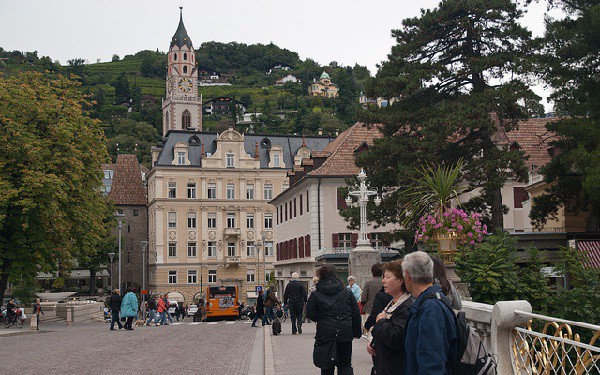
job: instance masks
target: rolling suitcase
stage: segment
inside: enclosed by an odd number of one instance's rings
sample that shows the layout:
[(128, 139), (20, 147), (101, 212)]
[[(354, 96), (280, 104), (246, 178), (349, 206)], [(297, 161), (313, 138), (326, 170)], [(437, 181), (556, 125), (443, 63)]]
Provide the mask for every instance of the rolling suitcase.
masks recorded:
[(281, 332), (281, 323), (279, 319), (277, 318), (275, 318), (272, 323), (272, 332), (274, 336), (279, 335)]

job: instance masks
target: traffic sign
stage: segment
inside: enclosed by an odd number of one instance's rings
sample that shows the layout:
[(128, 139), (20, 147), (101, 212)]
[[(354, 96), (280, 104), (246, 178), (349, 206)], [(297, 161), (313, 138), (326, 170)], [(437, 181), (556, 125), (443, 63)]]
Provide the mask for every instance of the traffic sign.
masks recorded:
[(259, 294), (259, 292), (263, 290), (263, 287), (261, 285), (257, 285), (256, 287), (255, 285), (255, 293), (258, 294)]

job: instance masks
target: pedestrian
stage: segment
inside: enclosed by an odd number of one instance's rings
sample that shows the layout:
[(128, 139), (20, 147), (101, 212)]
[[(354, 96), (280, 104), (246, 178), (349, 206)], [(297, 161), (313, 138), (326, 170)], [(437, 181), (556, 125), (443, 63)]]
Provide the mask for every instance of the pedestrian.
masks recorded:
[(125, 329), (128, 330), (133, 330), (132, 324), (134, 319), (138, 314), (138, 306), (139, 308), (137, 296), (128, 288), (126, 295), (123, 297), (121, 305), (121, 316), (126, 318)]
[(292, 280), (287, 285), (285, 289), (283, 298), (284, 306), (289, 309), (290, 313), (292, 328), (292, 334), (302, 334), (302, 320), (303, 310), (307, 300), (307, 292), (303, 284), (299, 281), (299, 277), (298, 273), (294, 272), (292, 274)]
[(446, 268), (444, 263), (442, 259), (436, 256), (430, 255), (433, 261), (434, 265), (434, 274), (435, 284), (440, 285), (444, 294), (450, 302), (451, 306), (454, 310), (462, 310), (462, 303), (461, 298), (451, 280), (448, 279), (446, 275)]
[[(383, 272), (381, 263), (376, 263), (371, 268), (372, 279), (368, 280), (363, 287), (360, 301), (363, 305), (362, 317), (363, 319), (363, 324), (365, 324), (368, 317), (371, 313), (373, 305), (374, 300), (377, 293), (379, 293), (382, 288), (382, 280), (381, 280)], [(366, 334), (368, 331), (365, 327), (364, 333)]]
[(270, 285), (266, 292), (265, 303), (265, 314), (264, 312), (262, 323), (268, 325), (275, 319), (275, 314), (274, 310), (276, 305), (280, 303), (275, 295), (274, 285)]
[(361, 295), (361, 290), (359, 286), (355, 283), (355, 278), (354, 276), (350, 276), (347, 278), (348, 284), (347, 288), (352, 292), (357, 302), (360, 301)]
[(180, 305), (180, 312), (181, 320), (183, 321), (186, 316), (187, 312), (187, 305), (183, 306), (185, 305), (182, 303)]
[[(252, 327), (256, 327), (256, 323), (259, 319), (263, 320), (262, 319), (264, 315), (264, 293), (262, 289), (258, 292), (257, 301), (255, 307), (255, 315), (254, 319), (252, 323)], [(264, 321), (263, 324), (264, 326)]]
[(111, 295), (109, 300), (109, 304), (111, 311), (111, 323), (110, 330), (114, 330), (114, 323), (116, 322), (120, 331), (123, 327), (119, 319), (119, 315), (121, 307), (122, 298), (120, 295), (120, 291), (117, 287)]
[[(169, 323), (170, 324), (174, 323), (173, 322), (171, 314), (171, 304), (169, 300), (168, 299), (168, 293), (165, 293), (163, 296), (164, 304), (165, 302), (166, 312), (166, 317)], [(165, 323), (166, 325), (166, 320)]]
[[(317, 271), (319, 279), (316, 289), (310, 296), (307, 303), (307, 317), (317, 323), (313, 356), (313, 363), (321, 369), (321, 375), (333, 375), (336, 367), (339, 375), (350, 375), (354, 373), (351, 362), (352, 352), (352, 339), (361, 337), (361, 321), (357, 302), (350, 290), (344, 287), (337, 275), (334, 265), (323, 265)], [(334, 351), (338, 354), (332, 355)]]
[[(450, 368), (452, 364), (452, 359), (457, 357), (457, 342), (456, 319), (452, 311), (446, 307), (441, 299), (445, 297), (442, 292), (441, 286), (434, 284), (433, 261), (426, 252), (416, 251), (405, 256), (402, 265), (404, 279), (407, 290), (416, 298), (410, 310), (405, 332), (405, 375), (422, 374), (451, 374)], [(436, 298), (426, 298), (431, 295), (436, 295)]]
[(181, 312), (180, 306), (179, 303), (176, 303), (174, 310), (175, 310), (174, 315), (175, 313), (176, 321), (179, 321), (180, 316)]
[(159, 314), (159, 320), (158, 324), (161, 325), (165, 325), (167, 324), (167, 320), (166, 316), (168, 307), (165, 302), (165, 300), (161, 295), (157, 296), (157, 310)]
[(37, 298), (35, 303), (33, 305), (33, 314), (35, 315), (36, 319), (36, 329), (39, 330), (39, 317), (40, 313), (43, 315), (45, 315), (43, 311), (41, 306), (41, 302), (40, 298)]
[(386, 293), (392, 296), (392, 300), (388, 304), (382, 312), (377, 315), (376, 322), (372, 330), (372, 340), (367, 345), (367, 351), (373, 356), (375, 356), (376, 366), (376, 375), (404, 375), (404, 362), (405, 355), (404, 350), (405, 328), (410, 306), (412, 306), (414, 299), (407, 291), (403, 278), (402, 265), (402, 261), (391, 261), (382, 266), (384, 273), (382, 282)]
[[(382, 285), (379, 292), (375, 296), (371, 312), (365, 323), (365, 329), (368, 331), (375, 325), (377, 316), (380, 314), (392, 299), (392, 296), (386, 293)], [(372, 375), (376, 374), (376, 363), (377, 365), (376, 355), (372, 355), (372, 359), (373, 365), (371, 372)]]
[(156, 296), (152, 296), (149, 300), (147, 304), (148, 304), (148, 312), (149, 316), (146, 322), (146, 326), (149, 326), (152, 321), (154, 321), (155, 325), (157, 325), (156, 316), (157, 309)]

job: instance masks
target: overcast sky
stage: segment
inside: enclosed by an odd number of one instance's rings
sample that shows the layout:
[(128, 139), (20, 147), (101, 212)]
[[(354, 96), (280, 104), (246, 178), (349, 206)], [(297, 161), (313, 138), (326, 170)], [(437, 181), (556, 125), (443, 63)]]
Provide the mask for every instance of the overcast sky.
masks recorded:
[[(304, 0), (300, 1), (236, 0), (206, 1), (188, 0), (0, 0), (0, 46), (6, 50), (37, 51), (40, 57), (46, 55), (65, 64), (67, 60), (82, 57), (90, 62), (109, 61), (114, 53), (122, 56), (147, 49), (166, 51), (179, 21), (179, 5), (183, 6), (184, 23), (195, 48), (207, 41), (274, 44), (299, 53), (301, 59), (309, 57), (324, 65), (336, 60), (340, 65), (365, 65), (375, 75), (377, 64), (384, 60), (395, 42), (391, 37), (391, 30), (400, 27), (402, 19), (419, 15), (420, 8), (431, 8), (438, 4), (438, 0)], [(530, 5), (524, 24), (538, 36), (543, 32), (543, 18), (545, 4)]]

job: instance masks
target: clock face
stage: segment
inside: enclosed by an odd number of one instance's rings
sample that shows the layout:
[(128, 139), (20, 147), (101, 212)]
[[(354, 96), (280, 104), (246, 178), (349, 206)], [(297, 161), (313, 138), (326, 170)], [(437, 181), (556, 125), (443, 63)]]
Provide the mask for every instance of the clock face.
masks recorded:
[(191, 90), (193, 85), (191, 80), (188, 78), (183, 78), (179, 80), (178, 86), (180, 91), (186, 92), (190, 92)]

